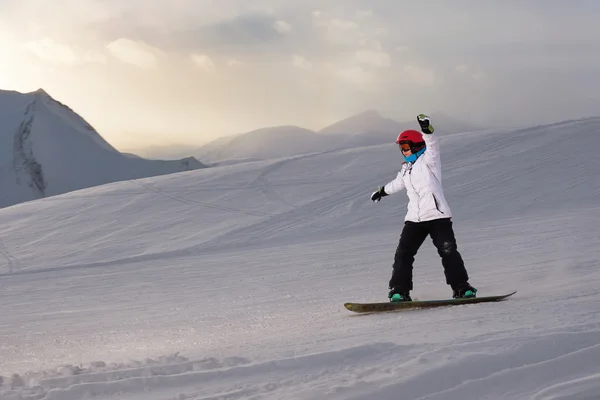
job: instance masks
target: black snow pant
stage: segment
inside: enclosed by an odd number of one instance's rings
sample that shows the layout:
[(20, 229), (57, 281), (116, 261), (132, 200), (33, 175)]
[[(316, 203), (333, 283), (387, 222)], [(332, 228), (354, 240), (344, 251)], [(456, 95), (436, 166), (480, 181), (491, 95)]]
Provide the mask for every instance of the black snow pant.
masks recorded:
[(388, 287), (398, 292), (406, 292), (413, 289), (412, 277), (414, 257), (428, 235), (430, 235), (441, 259), (446, 279), (446, 283), (454, 289), (468, 282), (468, 275), (462, 257), (458, 251), (451, 220), (448, 218), (416, 223), (407, 221), (404, 226), (395, 255), (392, 276)]

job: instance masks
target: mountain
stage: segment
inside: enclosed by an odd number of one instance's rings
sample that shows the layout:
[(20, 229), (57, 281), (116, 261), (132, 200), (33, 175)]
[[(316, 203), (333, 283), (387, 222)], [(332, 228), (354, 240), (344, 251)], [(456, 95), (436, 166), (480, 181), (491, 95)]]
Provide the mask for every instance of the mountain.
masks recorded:
[[(393, 144), (400, 132), (406, 129), (419, 129), (416, 120), (401, 122), (381, 116), (376, 110), (368, 110), (327, 126), (316, 132), (296, 126), (281, 126), (260, 129), (226, 138), (220, 138), (203, 146), (193, 153), (199, 158), (218, 165), (283, 157), (287, 156), (330, 151), (342, 149), (383, 144)], [(464, 123), (441, 114), (432, 115), (437, 135), (442, 135), (477, 130), (474, 126)]]
[(140, 146), (132, 147), (125, 149), (121, 149), (122, 153), (126, 154), (130, 153), (138, 157), (149, 159), (155, 159), (172, 160), (184, 158), (190, 154), (194, 153), (198, 146), (186, 144), (172, 144), (168, 145), (160, 145)]
[[(368, 198), (377, 187), (395, 178), (401, 162), (395, 146), (381, 145), (219, 167), (98, 186), (0, 209), (0, 399), (123, 400), (205, 399), (450, 400), (481, 399), (524, 400), (593, 400), (600, 394), (600, 245), (600, 156), (600, 117), (500, 132), (466, 132), (441, 137), (443, 187), (452, 212), (458, 246), (479, 297), (518, 290), (507, 302), (371, 315), (350, 314), (342, 304), (347, 301), (387, 301), (387, 286), (406, 209), (407, 197), (404, 191), (374, 203)], [(451, 296), (437, 250), (428, 238), (415, 257), (413, 298), (437, 299)], [(566, 140), (576, 144), (573, 151), (557, 145)]]
[(54, 99), (41, 89), (30, 93), (22, 93), (11, 91), (0, 91), (0, 208), (23, 202), (84, 188), (118, 181), (192, 170), (206, 167), (193, 157), (171, 161), (149, 160), (121, 153), (104, 140), (96, 130), (70, 108)]
[[(394, 142), (401, 131), (408, 129), (419, 129), (416, 119), (405, 121), (399, 121), (381, 116), (376, 110), (368, 110), (337, 122), (318, 131), (320, 133), (329, 135), (334, 134), (347, 136), (343, 141), (347, 147), (367, 146)], [(468, 123), (457, 120), (439, 112), (436, 112), (427, 114), (432, 118), (436, 131), (439, 136), (456, 133), (480, 130), (480, 128)]]
[(301, 127), (288, 125), (263, 128), (230, 137), (220, 138), (205, 145), (195, 152), (197, 156), (208, 162), (226, 162), (230, 163), (234, 162), (249, 161), (277, 158), (328, 150), (338, 147), (337, 139), (322, 135)]
[(346, 135), (367, 134), (382, 134), (393, 135), (398, 133), (404, 129), (415, 126), (415, 122), (409, 123), (401, 123), (392, 119), (382, 117), (376, 110), (368, 110), (344, 119), (325, 127), (318, 131), (318, 133), (325, 134), (342, 134)]

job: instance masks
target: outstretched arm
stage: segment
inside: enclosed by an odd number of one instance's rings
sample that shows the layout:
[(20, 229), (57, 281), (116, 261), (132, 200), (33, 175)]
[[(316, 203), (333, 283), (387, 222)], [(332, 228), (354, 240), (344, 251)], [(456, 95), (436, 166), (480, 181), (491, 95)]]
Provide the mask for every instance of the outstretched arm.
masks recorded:
[(402, 178), (403, 172), (404, 171), (400, 171), (397, 175), (397, 177), (384, 186), (384, 189), (387, 194), (392, 194), (401, 190), (405, 188), (404, 182)]
[(401, 170), (398, 174), (396, 178), (385, 185), (378, 188), (378, 190), (371, 195), (371, 199), (373, 202), (377, 202), (381, 200), (381, 198), (404, 189), (405, 186), (402, 177), (403, 171)]

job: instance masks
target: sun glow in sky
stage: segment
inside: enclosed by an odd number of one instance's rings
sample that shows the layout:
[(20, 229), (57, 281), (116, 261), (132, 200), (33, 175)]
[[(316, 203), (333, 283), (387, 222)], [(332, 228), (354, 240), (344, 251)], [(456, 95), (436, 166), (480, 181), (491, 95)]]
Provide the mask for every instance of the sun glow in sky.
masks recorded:
[(491, 126), (541, 123), (600, 114), (600, 2), (585, 0), (506, 0), (494, 2), (429, 0), (425, 1), (383, 0), (374, 3), (356, 0), (294, 0), (284, 2), (273, 0), (2, 0), (0, 8), (0, 89), (28, 92), (41, 88), (79, 113), (118, 149), (179, 143), (202, 144), (217, 137), (268, 126), (293, 124), (314, 130), (365, 109), (376, 109), (386, 116), (397, 119), (408, 118), (421, 111), (440, 111), (470, 122)]

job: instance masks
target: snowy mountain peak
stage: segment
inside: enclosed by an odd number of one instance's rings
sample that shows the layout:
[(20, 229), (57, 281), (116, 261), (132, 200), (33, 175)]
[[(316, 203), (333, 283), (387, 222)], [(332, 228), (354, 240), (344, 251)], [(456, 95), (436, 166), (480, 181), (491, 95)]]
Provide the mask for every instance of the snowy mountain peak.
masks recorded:
[(381, 119), (383, 118), (379, 112), (373, 109), (369, 109), (348, 118), (361, 119)]
[(101, 146), (110, 151), (118, 152), (117, 150), (101, 137), (94, 127), (93, 127), (78, 114), (68, 106), (55, 99), (42, 89), (38, 89), (35, 93), (37, 101), (40, 101), (48, 110), (50, 112), (54, 113), (57, 117), (62, 119), (64, 123), (69, 125), (76, 129), (80, 133), (89, 137)]
[(383, 117), (380, 113), (375, 110), (370, 109), (341, 120), (320, 130), (319, 133), (326, 134), (356, 134), (372, 132), (394, 132), (398, 130), (400, 126), (399, 122)]
[(40, 88), (35, 91), (31, 92), (33, 94), (43, 96), (52, 97), (42, 88)]
[(194, 158), (164, 162), (129, 157), (116, 150), (86, 121), (69, 107), (50, 96), (45, 90), (39, 89), (33, 92), (25, 93), (0, 91), (0, 207), (5, 207), (22, 202), (116, 181), (152, 176), (201, 168), (206, 167)]

